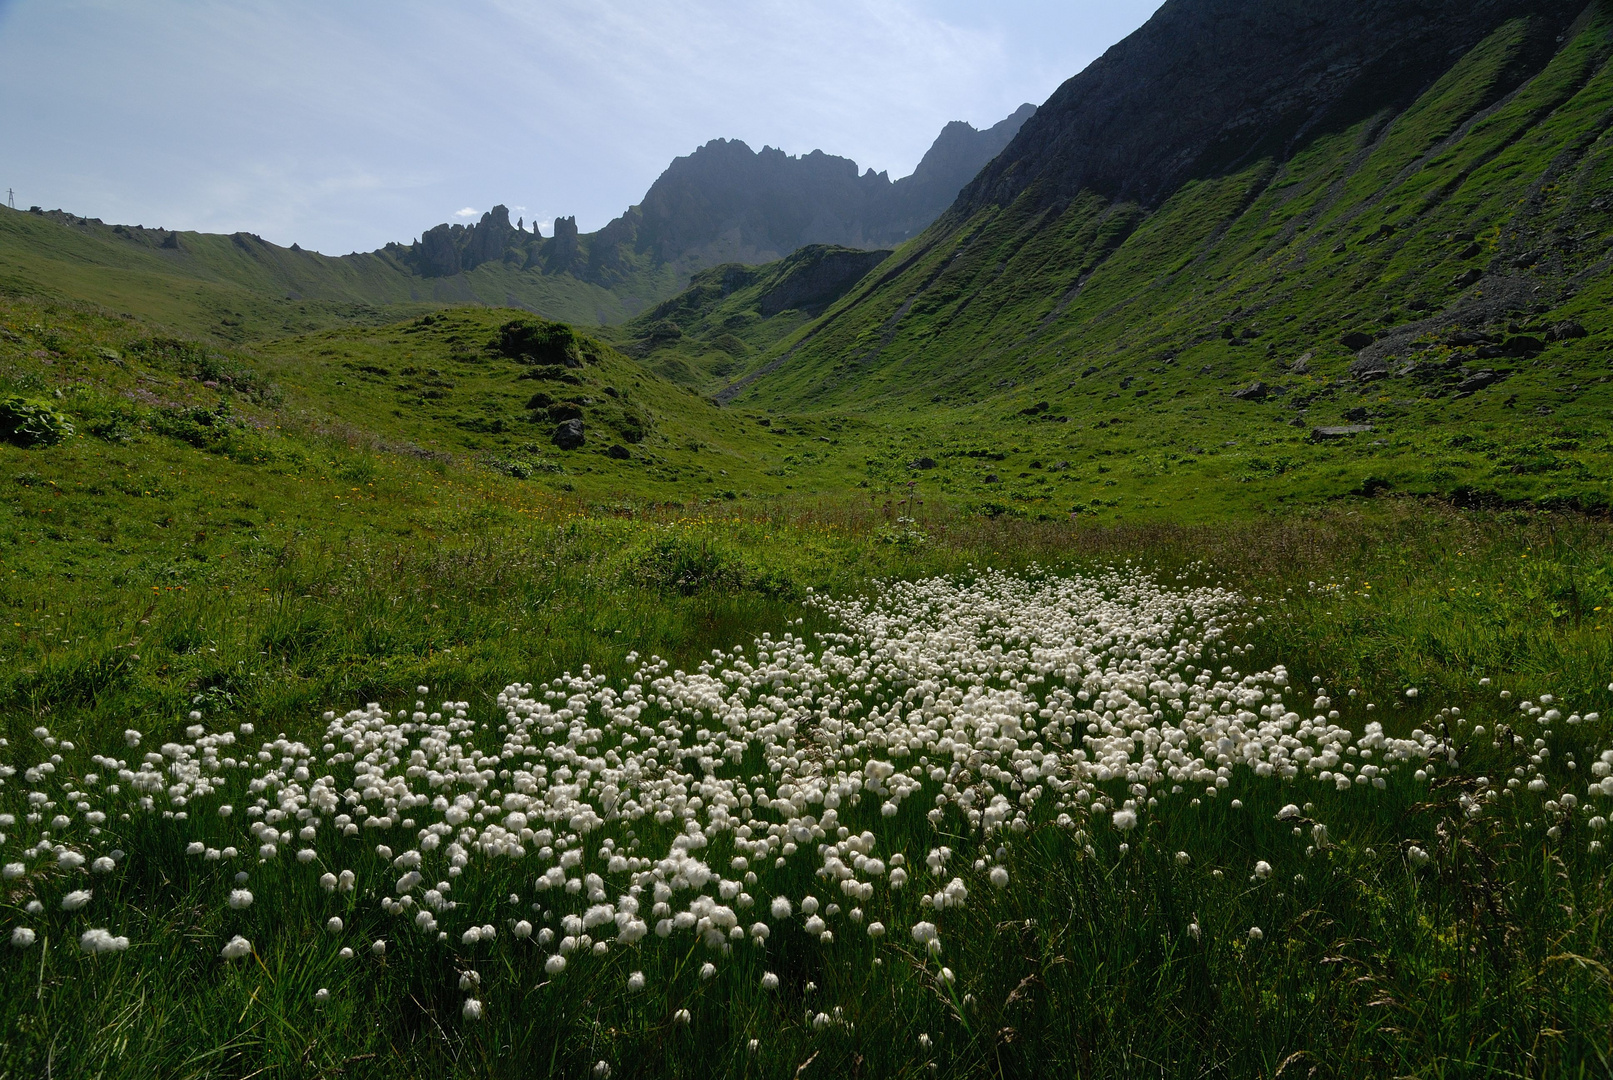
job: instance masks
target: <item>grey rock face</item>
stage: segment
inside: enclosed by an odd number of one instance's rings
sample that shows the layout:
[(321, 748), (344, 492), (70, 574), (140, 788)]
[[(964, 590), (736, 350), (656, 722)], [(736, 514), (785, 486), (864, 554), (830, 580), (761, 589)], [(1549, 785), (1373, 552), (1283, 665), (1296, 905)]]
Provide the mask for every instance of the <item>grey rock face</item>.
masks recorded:
[(1457, 392), (1463, 394), (1469, 394), (1488, 387), (1499, 381), (1501, 377), (1495, 371), (1483, 370), (1472, 374), (1463, 379), (1456, 387)]
[(1388, 363), (1383, 359), (1375, 357), (1363, 357), (1351, 363), (1348, 369), (1349, 375), (1361, 381), (1370, 381), (1388, 377), (1389, 373)]
[(1334, 426), (1312, 428), (1309, 438), (1312, 443), (1318, 442), (1333, 441), (1350, 438), (1373, 430), (1372, 425), (1366, 424)]

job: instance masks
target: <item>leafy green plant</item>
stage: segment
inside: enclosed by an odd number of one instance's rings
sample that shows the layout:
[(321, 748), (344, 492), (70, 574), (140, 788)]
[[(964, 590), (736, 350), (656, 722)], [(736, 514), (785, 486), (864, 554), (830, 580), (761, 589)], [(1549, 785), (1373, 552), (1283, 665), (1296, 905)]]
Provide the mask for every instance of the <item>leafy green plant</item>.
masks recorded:
[(16, 396), (0, 399), (0, 436), (17, 445), (27, 447), (54, 445), (75, 432), (73, 426), (66, 417), (46, 404)]

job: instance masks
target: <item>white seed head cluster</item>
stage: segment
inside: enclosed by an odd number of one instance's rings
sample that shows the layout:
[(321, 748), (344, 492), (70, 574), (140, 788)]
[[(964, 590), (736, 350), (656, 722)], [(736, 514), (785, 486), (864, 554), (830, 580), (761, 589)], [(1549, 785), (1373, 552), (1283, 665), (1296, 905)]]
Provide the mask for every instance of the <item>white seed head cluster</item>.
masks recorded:
[[(478, 723), (463, 700), (403, 708), (327, 713), (318, 745), (190, 724), (186, 737), (128, 759), (96, 754), (75, 774), (46, 730), (48, 756), (26, 770), (28, 846), (2, 869), (7, 882), (31, 876), (30, 860), (66, 874), (113, 873), (125, 854), (104, 848), (109, 815), (161, 814), (187, 857), (233, 868), (280, 860), (330, 895), (361, 890), (355, 870), (339, 867), (362, 844), (383, 860), (384, 878), (363, 882), (363, 896), (395, 920), (394, 938), (413, 933), (467, 955), (509, 943), (542, 950), (545, 975), (559, 979), (573, 958), (691, 936), (715, 954), (698, 968), (706, 980), (737, 944), (763, 948), (776, 931), (806, 933), (826, 947), (858, 927), (879, 943), (888, 929), (863, 908), (914, 883), (923, 917), (889, 932), (940, 958), (947, 911), (967, 906), (973, 886), (1008, 887), (1007, 844), (1037, 821), (1080, 832), (1097, 825), (1146, 836), (1149, 816), (1218, 796), (1238, 775), (1288, 783), (1301, 803), (1305, 786), (1371, 790), (1408, 765), (1420, 780), (1456, 759), (1451, 745), (1421, 730), (1393, 739), (1375, 721), (1352, 733), (1322, 687), (1294, 688), (1285, 669), (1234, 671), (1225, 637), (1249, 605), (1230, 589), (1169, 587), (1128, 568), (1075, 579), (986, 573), (972, 580), (889, 583), (876, 598), (811, 601), (842, 628), (812, 644), (793, 633), (718, 653), (689, 673), (652, 656), (620, 682), (587, 669), (540, 684), (510, 684), (497, 697), (498, 716)], [(491, 865), (516, 874), (544, 925), (460, 905), (456, 879)], [(877, 816), (929, 822), (937, 841), (926, 850), (893, 850), (871, 829), (846, 824)], [(797, 897), (768, 887), (776, 870), (806, 863), (819, 885)], [(222, 821), (240, 833), (232, 845), (189, 838), (186, 821), (206, 809), (211, 837)], [(1613, 794), (1613, 750), (1593, 765), (1589, 795)], [(80, 940), (86, 953), (122, 950), (129, 939), (90, 929)], [(241, 869), (222, 904), (242, 912), (255, 902)], [(963, 835), (981, 844), (981, 858), (956, 860), (947, 840)], [(252, 944), (237, 934), (219, 952), (226, 961), (251, 955)], [(67, 912), (89, 907), (93, 891), (73, 888), (60, 901)], [(463, 1017), (479, 1020), (483, 1006), (468, 975)], [(1313, 847), (1328, 847), (1327, 826), (1313, 822)], [(28, 948), (35, 932), (18, 926), (10, 942)], [(1292, 802), (1276, 816), (1298, 823), (1306, 815)], [(134, 755), (144, 736), (129, 728), (123, 742)], [(325, 928), (339, 938), (348, 924), (332, 915)], [(1261, 859), (1251, 876), (1266, 881), (1274, 870)], [(1406, 857), (1416, 867), (1429, 857), (1413, 846)]]

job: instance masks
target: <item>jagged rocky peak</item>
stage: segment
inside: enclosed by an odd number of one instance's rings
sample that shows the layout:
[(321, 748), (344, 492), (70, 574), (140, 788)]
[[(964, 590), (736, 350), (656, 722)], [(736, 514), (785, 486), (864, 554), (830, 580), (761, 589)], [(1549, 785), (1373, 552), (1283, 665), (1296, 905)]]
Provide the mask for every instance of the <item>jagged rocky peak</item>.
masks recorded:
[(469, 226), (443, 224), (427, 231), (409, 250), (409, 257), (418, 273), (428, 277), (450, 276), (486, 263), (503, 259), (523, 242), (534, 238), (512, 226), (506, 206), (498, 205), (483, 215), (478, 223)]
[(632, 263), (674, 267), (682, 277), (721, 263), (763, 264), (814, 244), (876, 250), (896, 245), (922, 231), (951, 203), (961, 187), (1009, 142), (1036, 107), (1028, 105), (984, 131), (960, 121), (947, 125), (911, 176), (892, 182), (885, 171), (860, 170), (855, 161), (816, 150), (796, 157), (769, 145), (757, 151), (741, 140), (715, 139), (671, 163), (640, 202), (595, 234), (580, 234), (574, 218), (558, 218), (548, 241), (511, 225), (506, 207), (496, 207), (471, 226), (439, 225), (409, 249), (409, 259), (419, 273), (433, 277), (449, 276), (500, 260), (550, 273), (569, 273), (609, 288), (620, 280)]

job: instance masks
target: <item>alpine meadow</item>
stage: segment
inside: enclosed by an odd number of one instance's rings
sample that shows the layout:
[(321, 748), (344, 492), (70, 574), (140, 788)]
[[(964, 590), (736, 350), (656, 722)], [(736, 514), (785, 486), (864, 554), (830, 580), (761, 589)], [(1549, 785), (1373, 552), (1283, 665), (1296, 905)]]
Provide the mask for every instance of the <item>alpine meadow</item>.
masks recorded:
[(673, 162), (640, 203), (592, 234), (561, 217), (546, 237), (503, 208), (371, 252), (336, 258), (258, 238), (111, 224), (67, 210), (0, 210), (0, 1077), (1597, 1077), (1613, 1072), (1613, 9), (1608, 0), (1170, 0), (1056, 93), (986, 129), (950, 123), (909, 178), (720, 138)]

